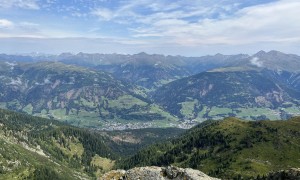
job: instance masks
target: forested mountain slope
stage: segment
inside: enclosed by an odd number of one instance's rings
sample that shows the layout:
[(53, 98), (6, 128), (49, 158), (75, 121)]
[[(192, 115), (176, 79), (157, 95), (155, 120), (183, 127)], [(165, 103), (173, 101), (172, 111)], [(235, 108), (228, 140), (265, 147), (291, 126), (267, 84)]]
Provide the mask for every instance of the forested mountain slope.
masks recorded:
[(126, 158), (128, 155), (136, 153), (139, 149), (155, 142), (163, 141), (175, 137), (184, 131), (181, 129), (145, 129), (137, 130), (115, 131), (108, 132), (106, 131), (98, 131), (75, 127), (56, 121), (0, 109), (0, 179), (46, 179), (93, 179), (114, 168), (115, 161), (121, 157)]
[(300, 90), (293, 89), (283, 83), (279, 83), (275, 80), (268, 76), (266, 72), (262, 72), (255, 69), (243, 69), (239, 67), (216, 70), (202, 73), (172, 82), (158, 89), (152, 96), (155, 102), (163, 107), (168, 111), (176, 115), (181, 118), (188, 119), (219, 119), (223, 117), (234, 116), (247, 119), (286, 119), (288, 114), (293, 115), (298, 115), (297, 111), (300, 100)]
[(180, 137), (172, 141), (150, 146), (142, 150), (133, 156), (118, 163), (118, 166), (125, 169), (133, 167), (155, 165), (160, 166), (172, 164), (178, 166), (196, 168), (210, 175), (225, 179), (229, 179), (241, 177), (248, 178), (266, 175), (271, 171), (275, 171), (292, 167), (299, 167), (300, 163), (299, 159), (300, 155), (300, 136), (299, 132), (300, 126), (300, 118), (296, 117), (285, 121), (245, 121), (234, 118), (228, 118), (222, 121), (207, 121), (189, 130)]
[(176, 121), (176, 118), (165, 112), (158, 106), (152, 103), (142, 95), (135, 86), (117, 79), (107, 72), (95, 71), (78, 66), (66, 65), (62, 63), (54, 62), (22, 63), (10, 63), (2, 60), (0, 70), (0, 107), (23, 112), (34, 115), (43, 117), (52, 118), (70, 123), (74, 125), (87, 127), (98, 128), (102, 126), (106, 126), (107, 122), (113, 121), (114, 123), (122, 121), (136, 121), (145, 122), (154, 120), (171, 121)]
[(71, 179), (90, 178), (95, 177), (106, 170), (110, 169), (114, 165), (114, 161), (118, 156), (104, 143), (107, 139), (87, 130), (73, 127), (55, 121), (12, 112), (0, 109), (0, 143), (2, 144), (0, 150), (0, 158), (1, 166), (0, 177), (6, 179), (15, 178), (20, 179), (28, 177), (35, 177), (38, 179), (48, 178)]

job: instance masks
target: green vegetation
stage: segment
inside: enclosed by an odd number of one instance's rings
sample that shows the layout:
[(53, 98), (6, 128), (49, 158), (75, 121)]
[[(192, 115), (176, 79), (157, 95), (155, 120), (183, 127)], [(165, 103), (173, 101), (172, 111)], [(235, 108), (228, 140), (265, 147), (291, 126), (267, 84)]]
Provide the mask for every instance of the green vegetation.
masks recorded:
[(120, 131), (107, 131), (101, 132), (101, 136), (102, 135), (110, 139), (111, 141), (106, 143), (110, 146), (114, 153), (115, 152), (123, 157), (127, 157), (135, 153), (139, 150), (151, 144), (153, 144), (159, 142), (164, 142), (172, 139), (178, 136), (184, 132), (186, 131), (184, 129), (174, 128), (145, 128), (143, 129), (135, 129), (129, 130), (131, 129)]
[(161, 143), (147, 147), (131, 157), (118, 162), (117, 167), (126, 169), (138, 166), (143, 166), (156, 165), (160, 166), (172, 164), (178, 166), (196, 168), (210, 175), (226, 179), (241, 178), (254, 178), (268, 174), (271, 171), (275, 171), (292, 167), (299, 167), (300, 163), (298, 158), (300, 155), (300, 136), (299, 132), (300, 126), (300, 117), (296, 117), (286, 121), (245, 121), (235, 118), (228, 118), (222, 121), (207, 121), (189, 130), (184, 134), (178, 138), (168, 142)]
[(188, 101), (180, 103), (181, 104), (181, 108), (180, 112), (183, 116), (184, 115), (185, 118), (191, 119), (195, 118), (195, 107), (198, 103), (198, 99), (197, 101), (196, 99), (192, 101)]
[[(88, 64), (88, 68), (55, 62), (16, 63), (13, 68), (7, 63), (0, 61), (0, 108), (9, 109), (36, 116), (58, 120), (61, 122), (0, 110), (0, 179), (95, 179), (105, 172), (115, 167), (129, 168), (135, 166), (158, 165), (174, 165), (199, 169), (213, 176), (224, 178), (246, 179), (264, 175), (270, 171), (299, 166), (300, 139), (299, 134), (299, 118), (293, 118), (287, 121), (242, 121), (236, 118), (248, 120), (288, 119), (293, 116), (300, 115), (299, 57), (275, 52), (261, 52), (257, 54), (267, 68), (261, 69), (250, 64), (249, 56), (242, 55), (232, 56), (217, 55), (200, 58), (190, 58), (140, 54), (131, 56), (107, 55), (98, 55), (89, 60), (90, 55), (81, 53), (70, 57), (69, 62), (81, 65)], [(191, 129), (178, 138), (170, 140), (185, 130), (172, 128), (160, 129), (145, 129), (105, 132), (100, 132), (96, 130), (105, 126), (143, 128), (149, 124), (153, 127), (172, 127), (179, 124), (183, 126), (189, 123), (201, 122), (207, 119), (219, 120), (225, 117), (236, 117), (218, 121), (207, 121)], [(66, 124), (89, 128), (84, 130)], [(136, 126), (130, 123), (143, 124)], [(109, 71), (103, 73), (100, 69)], [(98, 59), (105, 60), (104, 64)]]
[(30, 104), (29, 104), (23, 108), (22, 111), (26, 112), (28, 114), (32, 114), (33, 108), (34, 107)]
[(299, 90), (283, 83), (279, 83), (274, 78), (272, 72), (266, 72), (251, 68), (236, 68), (226, 67), (226, 68), (205, 72), (174, 81), (159, 88), (153, 93), (152, 97), (153, 101), (163, 107), (167, 111), (177, 116), (181, 119), (193, 119), (201, 122), (208, 119), (221, 119), (227, 117), (237, 117), (249, 120), (278, 119), (287, 119), (292, 116), (298, 115), (299, 108), (299, 103), (297, 100), (300, 96)]
[(87, 178), (91, 179), (99, 175), (99, 170), (102, 174), (109, 169), (101, 166), (95, 164), (95, 157), (107, 159), (107, 161), (116, 159), (119, 156), (113, 152), (104, 142), (111, 142), (108, 138), (84, 129), (67, 126), (56, 121), (34, 117), (23, 114), (16, 113), (0, 109), (0, 164), (1, 162), (0, 177), (7, 179), (13, 178), (41, 179), (47, 178), (68, 179), (74, 179)]
[(112, 159), (103, 158), (97, 155), (95, 155), (92, 159), (91, 164), (99, 169), (97, 170), (96, 175), (96, 176), (101, 177), (102, 174), (108, 171), (113, 169), (115, 162), (115, 161), (110, 160)]
[(119, 98), (115, 100), (111, 100), (109, 103), (109, 107), (112, 108), (121, 108), (128, 109), (133, 108), (131, 107), (135, 105), (142, 106), (146, 106), (147, 104), (147, 103), (141, 100), (129, 95), (125, 95), (123, 96), (117, 97)]
[(62, 172), (59, 173), (53, 169), (48, 167), (49, 166), (40, 166), (36, 168), (28, 177), (24, 177), (24, 179), (40, 180), (42, 179), (45, 180), (54, 180), (52, 179), (60, 180), (71, 179), (73, 178), (67, 175), (66, 175)]
[(12, 110), (26, 113), (31, 115), (54, 119), (71, 124), (76, 126), (92, 128), (98, 128), (104, 126), (108, 121), (113, 122), (117, 121), (121, 122), (152, 121), (165, 121), (166, 125), (169, 119), (176, 120), (178, 119), (165, 111), (161, 107), (153, 108), (155, 106), (146, 96), (143, 92), (145, 89), (124, 82), (115, 78), (110, 74), (105, 72), (92, 70), (87, 68), (55, 62), (39, 62), (35, 63), (17, 63), (12, 71), (9, 67), (1, 72), (0, 85), (1, 94), (0, 95), (0, 107)]
[(141, 148), (153, 143), (176, 137), (179, 134), (185, 130), (175, 128), (165, 129), (142, 129), (121, 131), (101, 132), (69, 126), (58, 121), (40, 118), (0, 109), (0, 179), (45, 179), (49, 178), (66, 179), (78, 179), (82, 178), (93, 179), (112, 169), (117, 159), (124, 157), (137, 152)]

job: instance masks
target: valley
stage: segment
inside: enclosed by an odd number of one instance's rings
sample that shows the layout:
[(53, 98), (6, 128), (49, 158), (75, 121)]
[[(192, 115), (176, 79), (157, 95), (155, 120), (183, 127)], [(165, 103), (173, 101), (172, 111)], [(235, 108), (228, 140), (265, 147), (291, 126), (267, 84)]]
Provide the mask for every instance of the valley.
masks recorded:
[(165, 127), (176, 127), (188, 129), (200, 122), (210, 119), (218, 120), (227, 117), (236, 117), (248, 120), (281, 119), (287, 119), (291, 117), (300, 115), (299, 105), (300, 101), (299, 77), (300, 57), (296, 55), (286, 54), (276, 51), (265, 52), (261, 51), (253, 55), (227, 55), (217, 54), (213, 56), (192, 57), (153, 55), (142, 53), (132, 55), (110, 54), (88, 54), (84, 53), (72, 54), (64, 54), (49, 56), (28, 56), (0, 55), (0, 82), (0, 107), (36, 116), (54, 119), (77, 126), (103, 130), (116, 130)]
[(2, 92), (0, 97), (1, 107), (34, 115), (44, 117), (65, 121), (71, 124), (83, 127), (95, 128), (104, 126), (109, 121), (124, 123), (131, 121), (134, 122), (165, 121), (175, 122), (176, 118), (163, 110), (159, 106), (150, 103), (150, 100), (135, 92), (135, 86), (122, 82), (106, 72), (93, 71), (83, 67), (68, 65), (56, 62), (48, 62), (17, 64), (11, 65), (6, 62), (2, 62), (3, 68), (1, 72), (1, 88)]
[(300, 23), (300, 0), (294, 0), (159, 0), (0, 0), (0, 180), (274, 180), (300, 180)]
[(161, 142), (176, 137), (184, 131), (181, 129), (151, 129), (101, 132), (88, 129), (74, 127), (57, 121), (53, 120), (30, 116), (28, 115), (0, 109), (0, 161), (1, 165), (0, 172), (0, 179), (94, 179), (99, 178), (106, 172), (114, 168), (115, 164), (119, 159), (135, 153), (140, 149), (148, 145), (157, 142)]
[[(89, 179), (136, 176), (148, 178), (152, 176), (166, 176), (171, 177), (175, 176), (202, 177), (214, 177), (224, 179), (258, 179), (279, 176), (285, 169), (288, 176), (297, 176), (298, 170), (290, 167), (299, 167), (300, 163), (298, 158), (300, 150), (299, 126), (300, 124), (299, 117), (283, 120), (271, 121), (267, 120), (259, 121), (248, 121), (235, 118), (226, 118), (222, 120), (211, 120), (203, 122), (188, 130), (172, 128), (163, 129), (163, 128), (127, 130), (123, 131), (97, 131), (89, 129), (75, 127), (56, 121), (0, 109), (0, 161), (1, 165), (0, 172), (0, 179)], [(121, 168), (129, 171), (116, 170)], [(183, 173), (175, 175), (178, 171)], [(164, 175), (159, 172), (164, 172)]]
[[(299, 72), (295, 66), (300, 67), (300, 57), (275, 51), (260, 52), (252, 56), (244, 55), (225, 56), (220, 54), (195, 58), (165, 56), (142, 53), (134, 55), (64, 54), (59, 56), (42, 57), (5, 56), (0, 62), (0, 144), (1, 179), (42, 179), (46, 177), (60, 179), (91, 179), (116, 176), (128, 177), (137, 173), (143, 176), (148, 176), (147, 172), (168, 174), (172, 171), (180, 171), (183, 176), (193, 176), (197, 173), (219, 178), (252, 179), (271, 176), (270, 172), (286, 170), (292, 167), (299, 167), (299, 143), (298, 131), (300, 108)], [(285, 60), (293, 66), (277, 63)], [(120, 168), (128, 171), (114, 171)]]
[(60, 0), (0, 0), (0, 180), (224, 180), (300, 180), (300, 24), (300, 0), (195, 0)]

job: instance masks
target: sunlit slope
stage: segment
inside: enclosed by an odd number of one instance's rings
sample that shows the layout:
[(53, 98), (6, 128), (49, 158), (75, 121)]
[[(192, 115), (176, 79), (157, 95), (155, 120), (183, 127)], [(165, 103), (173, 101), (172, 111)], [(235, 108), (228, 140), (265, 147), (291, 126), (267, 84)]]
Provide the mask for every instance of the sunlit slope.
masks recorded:
[(148, 100), (144, 96), (136, 87), (128, 83), (125, 83), (115, 78), (109, 73), (91, 70), (86, 68), (54, 62), (26, 63), (15, 63), (1, 62), (0, 77), (1, 84), (0, 105), (3, 108), (19, 111), (38, 116), (52, 118), (67, 122), (75, 125), (89, 127), (98, 127), (107, 121), (146, 121), (159, 120), (172, 121), (177, 119), (165, 112), (159, 107), (153, 104)]
[(300, 118), (296, 117), (285, 121), (245, 121), (235, 118), (228, 118), (222, 121), (207, 121), (191, 129), (180, 137), (171, 141), (154, 145), (142, 150), (134, 156), (119, 163), (119, 167), (128, 168), (136, 166), (155, 165), (167, 165), (171, 164), (184, 167), (196, 168), (206, 173), (222, 178), (226, 178), (243, 177), (247, 178), (265, 175), (271, 171), (300, 166), (299, 158), (300, 154), (300, 136), (299, 132), (300, 126)]

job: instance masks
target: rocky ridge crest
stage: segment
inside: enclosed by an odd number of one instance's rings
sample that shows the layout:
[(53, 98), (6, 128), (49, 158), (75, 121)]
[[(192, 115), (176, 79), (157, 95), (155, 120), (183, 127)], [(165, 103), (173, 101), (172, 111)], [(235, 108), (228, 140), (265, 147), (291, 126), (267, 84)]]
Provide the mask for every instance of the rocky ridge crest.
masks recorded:
[(148, 166), (144, 167), (137, 167), (126, 171), (124, 170), (116, 170), (110, 171), (102, 176), (99, 180), (134, 180), (138, 179), (143, 180), (154, 180), (152, 179), (161, 180), (179, 180), (183, 179), (188, 180), (217, 180), (219, 179), (215, 178), (209, 176), (198, 170), (196, 170), (189, 168), (180, 168), (173, 166), (163, 167), (151, 166)]

